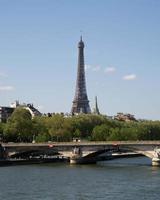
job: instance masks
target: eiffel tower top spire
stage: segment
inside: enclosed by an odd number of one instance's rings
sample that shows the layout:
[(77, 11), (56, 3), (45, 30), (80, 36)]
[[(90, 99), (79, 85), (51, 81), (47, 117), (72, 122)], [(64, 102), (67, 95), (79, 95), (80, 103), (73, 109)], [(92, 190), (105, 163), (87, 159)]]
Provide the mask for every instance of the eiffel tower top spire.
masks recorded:
[(84, 43), (82, 39), (82, 34), (80, 37), (80, 40), (78, 44), (78, 48), (84, 48)]
[(77, 76), (76, 87), (75, 96), (74, 98), (71, 112), (74, 114), (75, 113), (90, 113), (91, 111), (89, 104), (89, 101), (87, 95), (86, 87), (85, 76), (84, 59), (84, 43), (81, 35), (78, 45), (78, 63)]

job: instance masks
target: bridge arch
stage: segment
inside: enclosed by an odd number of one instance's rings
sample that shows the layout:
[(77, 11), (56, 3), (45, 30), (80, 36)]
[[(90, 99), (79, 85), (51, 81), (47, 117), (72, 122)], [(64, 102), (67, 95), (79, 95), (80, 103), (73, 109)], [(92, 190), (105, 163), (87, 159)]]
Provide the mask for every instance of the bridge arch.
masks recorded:
[(153, 159), (154, 156), (153, 153), (146, 151), (141, 150), (137, 148), (128, 146), (129, 147), (125, 147), (113, 146), (114, 147), (110, 147), (106, 149), (106, 148), (101, 149), (97, 151), (91, 152), (84, 156), (83, 157), (87, 159), (87, 158), (92, 159), (90, 158), (95, 158), (105, 153), (107, 154), (108, 152), (108, 157), (111, 157), (112, 153), (119, 153), (120, 156), (121, 154), (122, 153), (131, 152), (135, 153), (140, 154), (147, 157), (151, 159)]

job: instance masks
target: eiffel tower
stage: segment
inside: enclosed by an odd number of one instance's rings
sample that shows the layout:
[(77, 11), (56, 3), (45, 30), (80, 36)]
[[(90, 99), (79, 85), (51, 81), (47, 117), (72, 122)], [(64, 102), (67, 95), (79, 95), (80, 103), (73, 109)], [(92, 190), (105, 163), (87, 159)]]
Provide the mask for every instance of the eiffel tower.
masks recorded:
[(78, 44), (78, 65), (77, 76), (76, 87), (75, 96), (73, 102), (71, 113), (74, 114), (83, 113), (88, 114), (86, 113), (91, 113), (91, 110), (89, 105), (89, 101), (87, 96), (86, 85), (85, 76), (84, 59), (84, 42), (82, 40), (82, 35)]

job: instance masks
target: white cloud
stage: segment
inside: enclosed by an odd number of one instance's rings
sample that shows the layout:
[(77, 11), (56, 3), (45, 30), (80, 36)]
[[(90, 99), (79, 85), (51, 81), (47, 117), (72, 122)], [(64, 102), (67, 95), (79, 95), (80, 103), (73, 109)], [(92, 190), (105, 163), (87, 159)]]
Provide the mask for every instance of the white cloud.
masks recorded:
[(10, 91), (14, 90), (14, 87), (12, 86), (0, 86), (0, 91)]
[(116, 68), (112, 67), (109, 67), (105, 68), (104, 72), (107, 73), (114, 73), (116, 70)]
[(125, 75), (123, 78), (123, 80), (129, 80), (127, 81), (134, 80), (138, 77), (134, 74), (127, 74), (129, 75)]
[(91, 65), (85, 65), (85, 69), (86, 71), (90, 69), (91, 67)]
[(89, 65), (85, 65), (85, 69), (86, 71), (90, 70), (96, 72), (101, 70), (101, 67), (99, 65), (95, 66)]
[(1, 72), (0, 73), (0, 77), (7, 77), (7, 75), (5, 73)]
[(94, 66), (96, 67), (92, 67), (92, 71), (100, 71), (101, 69), (101, 67), (99, 66)]

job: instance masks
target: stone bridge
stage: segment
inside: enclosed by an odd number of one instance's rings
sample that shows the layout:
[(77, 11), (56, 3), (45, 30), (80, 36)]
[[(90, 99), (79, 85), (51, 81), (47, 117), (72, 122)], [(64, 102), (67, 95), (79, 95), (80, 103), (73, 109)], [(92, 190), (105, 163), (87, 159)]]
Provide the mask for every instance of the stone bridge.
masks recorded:
[(114, 152), (125, 151), (138, 153), (146, 156), (152, 159), (152, 163), (155, 165), (159, 165), (160, 161), (160, 157), (155, 154), (155, 149), (160, 149), (160, 141), (108, 141), (106, 142), (65, 142), (53, 143), (34, 143), (36, 144), (28, 143), (3, 143), (2, 146), (6, 148), (5, 149), (9, 156), (15, 154), (19, 153), (39, 151), (40, 152), (46, 152), (57, 153), (57, 152), (66, 157), (70, 157), (71, 164), (72, 163), (76, 163), (95, 162), (100, 154), (107, 153), (107, 152), (112, 153)]

